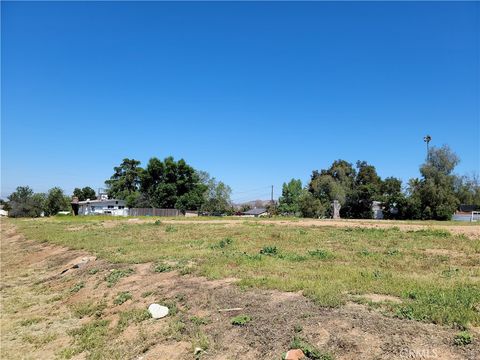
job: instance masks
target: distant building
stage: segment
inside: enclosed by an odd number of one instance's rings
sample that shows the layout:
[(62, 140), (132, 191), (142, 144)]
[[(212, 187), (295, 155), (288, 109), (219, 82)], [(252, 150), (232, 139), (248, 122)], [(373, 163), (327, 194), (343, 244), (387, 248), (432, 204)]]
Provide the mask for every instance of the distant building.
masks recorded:
[(8, 215), (8, 211), (4, 210), (2, 209), (4, 208), (0, 209), (0, 217), (7, 217)]
[(257, 217), (268, 216), (268, 213), (266, 208), (255, 208), (253, 209), (244, 212), (243, 211), (241, 216), (248, 217)]
[[(101, 215), (124, 216), (128, 216), (128, 209), (125, 200), (111, 199), (104, 199), (94, 200), (78, 201), (76, 204), (78, 204), (78, 215)], [(74, 204), (74, 202), (72, 202), (72, 207)]]
[(461, 204), (458, 209), (453, 215), (451, 220), (458, 221), (469, 221), (471, 222), (476, 221), (480, 221), (480, 209), (478, 206), (474, 205), (465, 204)]

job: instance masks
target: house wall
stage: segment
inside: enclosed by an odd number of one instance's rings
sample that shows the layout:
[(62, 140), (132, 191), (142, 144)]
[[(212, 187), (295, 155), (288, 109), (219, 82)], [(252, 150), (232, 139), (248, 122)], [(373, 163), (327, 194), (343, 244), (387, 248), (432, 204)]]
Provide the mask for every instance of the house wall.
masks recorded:
[(95, 202), (93, 201), (88, 203), (80, 204), (79, 205), (78, 215), (101, 215), (124, 216), (128, 216), (128, 208), (125, 207), (125, 201), (121, 200), (106, 200), (108, 201)]

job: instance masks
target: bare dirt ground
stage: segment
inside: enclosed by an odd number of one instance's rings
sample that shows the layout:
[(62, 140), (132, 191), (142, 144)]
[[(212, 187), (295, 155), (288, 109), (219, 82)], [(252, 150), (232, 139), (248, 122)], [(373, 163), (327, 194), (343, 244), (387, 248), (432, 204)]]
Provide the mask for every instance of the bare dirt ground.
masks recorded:
[[(259, 290), (244, 290), (233, 284), (234, 279), (215, 281), (189, 275), (181, 275), (176, 272), (156, 273), (152, 271), (152, 264), (125, 265), (108, 263), (102, 260), (89, 261), (85, 266), (62, 273), (74, 259), (92, 255), (85, 253), (25, 240), (10, 223), (1, 221), (1, 358), (6, 359), (50, 359), (58, 356), (60, 349), (73, 345), (73, 338), (68, 331), (94, 320), (88, 316), (80, 318), (74, 315), (74, 307), (84, 303), (106, 301), (107, 305), (100, 318), (110, 320), (108, 346), (102, 358), (112, 358), (121, 351), (121, 358), (142, 359), (194, 359), (194, 335), (186, 331), (171, 332), (180, 319), (186, 323), (193, 317), (209, 319), (199, 327), (208, 339), (208, 348), (201, 354), (200, 359), (280, 359), (296, 334), (321, 350), (330, 353), (336, 359), (480, 359), (480, 347), (478, 339), (468, 346), (455, 346), (452, 341), (458, 330), (430, 324), (388, 317), (364, 306), (352, 303), (336, 309), (319, 307), (299, 293), (287, 293)], [(154, 301), (174, 301), (179, 311), (176, 315), (157, 320), (150, 319), (129, 325), (122, 331), (114, 331), (121, 313), (130, 309), (145, 309)], [(132, 268), (135, 272), (109, 288), (103, 279), (114, 268)], [(243, 326), (231, 325), (230, 318), (241, 313), (250, 315), (252, 321)], [(114, 305), (114, 298), (120, 291), (129, 291), (133, 298), (120, 305)], [(89, 350), (76, 355), (75, 359), (88, 358)], [(80, 282), (84, 285), (76, 293), (69, 290)], [(219, 309), (243, 308), (239, 311), (218, 311)], [(384, 301), (373, 294), (369, 294), (370, 299)]]

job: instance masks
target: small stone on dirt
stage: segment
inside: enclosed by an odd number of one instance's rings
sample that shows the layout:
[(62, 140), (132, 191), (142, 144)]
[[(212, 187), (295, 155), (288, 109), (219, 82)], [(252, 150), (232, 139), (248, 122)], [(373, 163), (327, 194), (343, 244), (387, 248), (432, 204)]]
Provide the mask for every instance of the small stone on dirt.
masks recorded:
[(196, 355), (200, 354), (203, 350), (203, 349), (199, 347), (195, 347), (194, 351), (194, 355)]
[(305, 355), (301, 349), (292, 349), (294, 350), (290, 350), (286, 353), (285, 360), (298, 360), (305, 359)]
[(168, 315), (169, 311), (168, 307), (153, 303), (148, 308), (149, 313), (151, 314), (152, 318), (157, 319), (162, 318)]
[(71, 261), (66, 265), (66, 269), (64, 269), (60, 274), (64, 274), (73, 269), (78, 269), (84, 266), (88, 263), (96, 260), (96, 256), (86, 256), (84, 257), (78, 257)]

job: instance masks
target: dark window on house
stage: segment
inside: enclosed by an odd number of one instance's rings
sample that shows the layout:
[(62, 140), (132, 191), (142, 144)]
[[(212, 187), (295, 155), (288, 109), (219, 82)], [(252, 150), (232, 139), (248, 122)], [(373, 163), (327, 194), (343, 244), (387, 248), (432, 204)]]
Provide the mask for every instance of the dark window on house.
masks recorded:
[(118, 206), (118, 209), (124, 209), (124, 206)]
[(118, 201), (116, 201), (116, 204), (118, 204)]
[(108, 209), (112, 209), (115, 207), (112, 205), (108, 205)]

